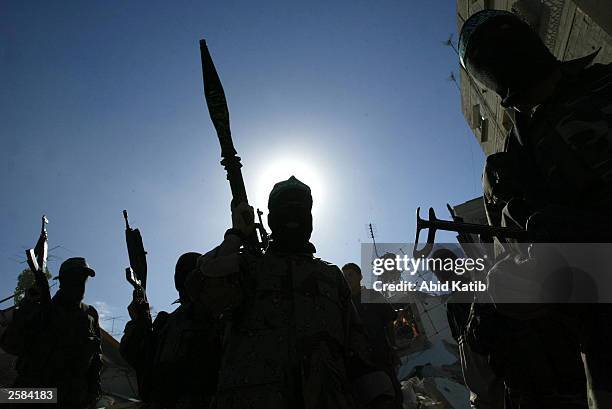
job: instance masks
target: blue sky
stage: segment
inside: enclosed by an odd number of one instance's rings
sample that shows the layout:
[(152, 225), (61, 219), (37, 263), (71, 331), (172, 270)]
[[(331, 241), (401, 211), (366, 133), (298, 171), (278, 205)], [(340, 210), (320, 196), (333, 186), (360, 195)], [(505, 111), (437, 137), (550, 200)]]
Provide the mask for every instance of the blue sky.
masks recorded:
[(149, 256), (149, 298), (156, 310), (168, 309), (176, 296), (173, 284), (173, 267), (179, 255), (187, 251), (207, 251), (219, 243), (230, 222), (230, 192), (219, 158), (219, 146), (204, 103), (198, 40), (206, 38), (227, 94), (235, 145), (243, 159), (245, 180), (252, 205), (265, 208), (267, 195), (273, 183), (294, 174), (312, 187), (315, 203), (313, 241), (320, 257), (339, 265), (360, 259), (360, 242), (370, 242), (365, 225), (373, 222), (379, 242), (407, 242), (414, 239), (415, 208), (433, 206), (444, 216), (446, 203), (456, 204), (480, 195), (480, 175), (484, 156), (461, 114), (459, 92), (447, 76), (458, 69), (456, 54), (442, 43), (456, 28), (455, 1), (312, 1), (306, 2), (213, 0), (209, 1), (28, 1), (4, 1), (0, 7), (0, 112), (2, 184), (0, 254), (0, 297), (13, 291), (24, 249), (35, 245), (41, 213), (49, 216), (50, 247), (63, 246), (54, 250), (50, 268), (55, 275), (62, 259), (83, 255), (99, 274), (89, 282), (85, 301), (98, 306), (105, 318), (116, 316), (115, 332), (124, 325), (131, 291), (123, 276), (127, 260), (121, 211), (128, 208), (133, 226), (140, 227)]

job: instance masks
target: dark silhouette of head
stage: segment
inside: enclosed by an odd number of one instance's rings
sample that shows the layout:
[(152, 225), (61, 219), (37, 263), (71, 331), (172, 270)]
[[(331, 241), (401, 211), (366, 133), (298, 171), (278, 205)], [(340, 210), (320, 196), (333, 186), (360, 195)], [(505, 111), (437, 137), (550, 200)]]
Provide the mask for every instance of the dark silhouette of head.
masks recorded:
[(469, 73), (484, 85), (493, 90), (501, 97), (503, 106), (512, 106), (530, 92), (533, 87), (546, 78), (558, 67), (559, 62), (544, 44), (537, 34), (529, 25), (516, 15), (507, 11), (495, 10), (484, 10), (473, 15), (467, 19), (461, 30), (459, 42), (459, 52), (462, 63)]
[(182, 303), (186, 302), (189, 298), (186, 292), (184, 284), (188, 274), (197, 269), (197, 262), (199, 258), (202, 254), (195, 252), (188, 252), (181, 255), (177, 261), (175, 269), (174, 279), (175, 287), (179, 294), (179, 301)]
[(84, 258), (80, 257), (74, 257), (66, 260), (61, 264), (58, 276), (53, 279), (59, 280), (59, 291), (63, 299), (71, 303), (77, 304), (81, 302), (84, 297), (87, 278), (95, 276), (95, 271), (91, 269)]
[(287, 251), (298, 251), (304, 247), (309, 241), (313, 229), (311, 212), (313, 203), (310, 188), (293, 176), (287, 180), (276, 183), (269, 196), (268, 207), (269, 211), (268, 218), (268, 223), (272, 232), (272, 238), (276, 245), (280, 246)]
[(359, 294), (361, 290), (362, 273), (360, 267), (355, 263), (346, 263), (342, 268), (342, 271), (348, 283), (351, 290), (352, 294)]

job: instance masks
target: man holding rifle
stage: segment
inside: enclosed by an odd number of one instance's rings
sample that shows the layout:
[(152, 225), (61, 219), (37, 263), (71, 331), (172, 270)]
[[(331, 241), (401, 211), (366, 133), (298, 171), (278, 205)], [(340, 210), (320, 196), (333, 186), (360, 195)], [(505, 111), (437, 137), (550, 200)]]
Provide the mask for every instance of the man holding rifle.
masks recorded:
[[(58, 389), (58, 407), (79, 409), (89, 407), (96, 403), (100, 395), (100, 372), (102, 368), (101, 353), (101, 338), (97, 312), (95, 308), (82, 302), (84, 296), (87, 279), (95, 276), (94, 270), (90, 268), (84, 258), (76, 257), (64, 260), (59, 271), (59, 291), (47, 302), (42, 296), (35, 300), (25, 298), (15, 312), (14, 319), (3, 334), (0, 345), (5, 351), (18, 356), (17, 367), (18, 374), (13, 387), (54, 387)], [(46, 290), (42, 289), (37, 292), (44, 294)]]
[(60, 408), (77, 409), (94, 406), (100, 395), (100, 372), (102, 368), (101, 353), (101, 336), (97, 312), (95, 308), (82, 302), (84, 296), (87, 279), (95, 276), (95, 271), (89, 267), (85, 259), (80, 257), (69, 258), (61, 264), (59, 274), (55, 279), (59, 280), (59, 289), (55, 295), (51, 297), (47, 278), (45, 274), (48, 249), (48, 241), (46, 227), (48, 220), (43, 215), (40, 235), (35, 248), (26, 251), (27, 262), (35, 278), (34, 289), (27, 289), (26, 296), (15, 311), (13, 319), (0, 338), (0, 347), (7, 352), (18, 356), (17, 365), (17, 375), (13, 387), (34, 387), (57, 388), (57, 403)]
[(239, 408), (284, 409), (320, 409), (365, 407), (378, 408), (397, 408), (393, 386), (386, 372), (375, 370), (369, 359), (367, 342), (358, 321), (348, 285), (339, 268), (314, 257), (315, 247), (309, 240), (312, 232), (312, 199), (310, 188), (294, 177), (275, 185), (269, 197), (269, 224), (272, 232), (270, 245), (262, 256), (241, 250), (245, 239), (254, 231), (254, 225), (244, 214), (253, 211), (246, 203), (239, 204), (232, 212), (233, 227), (226, 232), (224, 242), (199, 260), (200, 270), (191, 274), (187, 287), (194, 301), (225, 323), (224, 349), (217, 393), (213, 407), (221, 409)]
[(202, 257), (198, 263), (199, 269), (189, 275), (186, 286), (191, 298), (200, 309), (211, 313), (224, 327), (223, 352), (217, 392), (212, 407), (220, 409), (345, 409), (359, 407), (382, 408), (396, 408), (393, 385), (385, 372), (375, 370), (369, 359), (366, 340), (358, 321), (348, 285), (339, 268), (314, 257), (315, 247), (310, 241), (312, 230), (312, 198), (310, 188), (293, 176), (275, 185), (268, 199), (268, 221), (272, 234), (270, 243), (261, 223), (254, 223), (254, 209), (249, 206), (241, 169), (242, 165), (233, 144), (229, 123), (229, 113), (223, 89), (205, 41), (201, 39), (200, 46), (206, 103), (221, 146), (222, 164), (225, 168), (232, 193), (232, 228), (227, 231), (222, 244)]
[(216, 389), (219, 363), (220, 347), (215, 325), (209, 315), (196, 309), (189, 301), (184, 284), (186, 276), (195, 268), (200, 253), (190, 252), (180, 256), (176, 264), (174, 280), (179, 296), (179, 307), (171, 313), (161, 311), (152, 323), (149, 307), (145, 297), (135, 291), (134, 298), (128, 309), (131, 319), (126, 325), (120, 345), (121, 354), (137, 373), (140, 397), (152, 408), (207, 408)]
[[(574, 243), (611, 242), (609, 209), (612, 201), (612, 140), (609, 135), (612, 124), (612, 65), (590, 65), (598, 52), (576, 60), (564, 62), (557, 60), (528, 25), (512, 13), (495, 10), (485, 10), (471, 16), (462, 27), (459, 45), (460, 60), (470, 76), (499, 95), (502, 106), (513, 111), (514, 127), (506, 142), (505, 151), (488, 156), (483, 176), (484, 196), (488, 219), (492, 225), (524, 229), (539, 241)], [(588, 398), (591, 409), (612, 406), (612, 380), (609, 369), (612, 364), (612, 357), (606, 344), (612, 334), (612, 316), (609, 305), (572, 305), (520, 306), (498, 305), (495, 314), (488, 318), (472, 317), (468, 333), (475, 349), (488, 353), (495, 370), (505, 379), (508, 408), (586, 408), (584, 368), (579, 356), (582, 351), (588, 384)], [(518, 272), (537, 261), (529, 258), (519, 265), (510, 255), (495, 265), (489, 275), (491, 280)]]
[(139, 229), (130, 227), (127, 210), (124, 210), (125, 234), (130, 266), (126, 270), (126, 279), (134, 288), (132, 301), (127, 308), (131, 319), (126, 325), (120, 345), (120, 351), (125, 360), (136, 370), (140, 397), (151, 408), (207, 408), (216, 389), (219, 355), (219, 343), (216, 328), (209, 314), (195, 308), (186, 295), (185, 282), (186, 276), (197, 267), (197, 261), (201, 254), (193, 252), (186, 253), (180, 256), (175, 266), (174, 283), (180, 297), (174, 302), (181, 305), (172, 313), (160, 312), (153, 322), (146, 295), (147, 273), (147, 255)]

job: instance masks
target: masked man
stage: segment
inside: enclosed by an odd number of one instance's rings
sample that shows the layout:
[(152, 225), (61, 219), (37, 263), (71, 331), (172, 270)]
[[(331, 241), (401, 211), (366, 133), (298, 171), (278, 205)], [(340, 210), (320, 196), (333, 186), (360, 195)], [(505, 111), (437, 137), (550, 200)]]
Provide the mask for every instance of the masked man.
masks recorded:
[[(462, 63), (470, 75), (500, 96), (502, 106), (513, 111), (514, 127), (506, 142), (505, 151), (488, 156), (483, 176), (485, 206), (490, 224), (525, 228), (549, 242), (581, 243), (590, 242), (609, 242), (611, 222), (608, 214), (612, 197), (612, 140), (610, 131), (612, 122), (612, 65), (591, 64), (597, 53), (572, 61), (562, 62), (554, 57), (531, 28), (514, 14), (496, 10), (485, 10), (470, 17), (462, 27), (459, 48)], [(585, 382), (580, 355), (582, 351), (591, 408), (611, 406), (612, 378), (606, 369), (612, 365), (612, 357), (605, 345), (612, 332), (612, 315), (607, 305), (524, 305), (520, 308), (500, 304), (490, 320), (473, 317), (472, 339), (479, 339), (476, 349), (486, 344), (493, 366), (504, 377), (511, 407), (547, 407), (580, 408), (586, 406), (582, 386)], [(489, 275), (490, 279), (509, 277), (538, 262), (529, 258), (522, 265), (515, 262), (515, 254), (510, 254), (494, 266)], [(556, 281), (568, 278), (559, 274)]]
[(192, 297), (225, 322), (224, 349), (217, 393), (213, 407), (221, 409), (241, 408), (268, 409), (313, 409), (369, 407), (395, 407), (393, 387), (387, 375), (369, 364), (367, 344), (358, 324), (349, 288), (339, 268), (314, 257), (315, 248), (309, 240), (312, 232), (312, 198), (310, 188), (292, 176), (287, 180), (276, 184), (270, 194), (268, 222), (272, 231), (272, 240), (264, 256), (240, 250), (243, 240), (251, 234), (254, 227), (243, 214), (253, 210), (244, 203), (234, 207), (232, 214), (234, 227), (226, 232), (223, 243), (200, 259), (200, 274), (190, 277), (188, 288), (192, 291)]

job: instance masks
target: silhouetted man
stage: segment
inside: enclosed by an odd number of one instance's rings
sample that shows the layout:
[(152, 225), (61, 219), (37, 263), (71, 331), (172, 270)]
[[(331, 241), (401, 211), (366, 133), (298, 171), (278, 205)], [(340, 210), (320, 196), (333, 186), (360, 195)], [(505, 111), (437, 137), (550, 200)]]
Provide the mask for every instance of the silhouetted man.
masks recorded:
[(359, 328), (349, 288), (339, 268), (314, 257), (315, 248), (309, 240), (312, 232), (312, 198), (309, 186), (293, 177), (276, 184), (270, 194), (268, 222), (272, 232), (270, 245), (263, 256), (240, 251), (242, 241), (252, 233), (254, 226), (245, 220), (244, 213), (254, 211), (243, 202), (232, 210), (233, 228), (227, 231), (223, 243), (203, 257), (200, 262), (201, 273), (190, 277), (188, 287), (196, 301), (225, 321), (224, 349), (217, 393), (213, 407), (221, 409), (241, 408), (266, 409), (339, 409), (356, 407), (356, 400), (363, 407), (393, 407), (393, 388), (387, 375), (368, 364), (367, 343)]
[(353, 303), (363, 324), (370, 348), (372, 362), (380, 369), (386, 372), (393, 383), (398, 404), (401, 408), (403, 397), (396, 371), (399, 364), (399, 359), (394, 349), (395, 343), (394, 321), (397, 317), (396, 311), (379, 292), (361, 286), (362, 276), (360, 267), (354, 263), (347, 263), (341, 268), (351, 290)]
[(58, 408), (84, 408), (96, 403), (100, 395), (101, 347), (101, 338), (97, 312), (95, 308), (82, 302), (88, 277), (95, 277), (95, 272), (87, 264), (84, 258), (76, 257), (65, 260), (59, 268), (59, 289), (49, 302), (25, 298), (15, 312), (13, 320), (4, 333), (1, 340), (0, 345), (5, 351), (18, 356), (17, 365), (18, 374), (13, 387), (54, 387), (58, 389)]
[[(464, 381), (470, 392), (470, 406), (475, 409), (504, 409), (504, 382), (491, 368), (487, 354), (478, 353), (473, 350), (466, 338), (466, 334), (471, 310), (483, 306), (474, 303), (474, 294), (470, 292), (454, 291), (447, 298), (446, 305), (448, 324), (452, 335), (458, 346)], [(438, 248), (428, 257), (433, 260), (432, 271), (440, 283), (449, 283), (456, 282), (467, 283), (471, 281), (468, 273), (458, 274), (452, 269), (443, 268), (447, 265), (454, 265), (458, 257), (452, 250), (445, 248)]]
[(196, 309), (187, 296), (184, 284), (186, 276), (197, 267), (197, 261), (201, 254), (193, 252), (181, 255), (176, 264), (174, 277), (175, 287), (179, 294), (179, 307), (171, 313), (160, 311), (152, 323), (148, 304), (137, 292), (128, 308), (131, 319), (126, 325), (120, 346), (122, 355), (137, 372), (140, 397), (152, 408), (207, 408), (216, 389), (219, 366), (220, 345), (216, 326), (208, 313)]
[[(526, 228), (552, 242), (609, 242), (611, 222), (608, 214), (612, 200), (612, 141), (610, 132), (612, 120), (612, 65), (590, 65), (597, 53), (572, 61), (562, 62), (556, 59), (530, 27), (511, 12), (486, 10), (469, 17), (461, 31), (459, 49), (461, 59), (469, 74), (502, 97), (502, 106), (513, 110), (514, 125), (503, 152), (487, 157), (483, 179), (485, 206), (490, 224)], [(586, 407), (582, 386), (585, 382), (579, 350), (583, 352), (588, 381), (591, 407), (609, 407), (612, 403), (612, 378), (608, 369), (612, 364), (611, 354), (605, 344), (612, 334), (612, 315), (607, 305), (582, 306), (573, 304), (562, 306), (526, 306), (520, 307), (499, 305), (494, 320), (475, 320), (474, 331), (490, 353), (493, 366), (504, 378), (513, 407)], [(505, 258), (492, 269), (499, 277), (521, 267), (511, 258)]]

